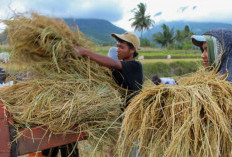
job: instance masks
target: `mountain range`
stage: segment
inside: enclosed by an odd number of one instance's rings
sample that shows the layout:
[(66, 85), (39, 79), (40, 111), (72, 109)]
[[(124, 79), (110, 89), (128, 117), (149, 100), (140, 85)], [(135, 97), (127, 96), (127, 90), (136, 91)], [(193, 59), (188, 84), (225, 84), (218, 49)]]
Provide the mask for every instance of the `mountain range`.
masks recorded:
[[(70, 26), (78, 25), (79, 30), (82, 32), (95, 43), (98, 44), (105, 45), (109, 45), (115, 43), (115, 40), (111, 37), (111, 33), (123, 33), (127, 31), (123, 29), (114, 25), (108, 21), (107, 20), (95, 19), (64, 19), (65, 22)], [(196, 34), (201, 34), (214, 28), (226, 28), (232, 30), (232, 24), (223, 23), (209, 22), (202, 22), (182, 21), (173, 21), (171, 22), (159, 23), (155, 24), (152, 28), (147, 31), (146, 30), (143, 34), (143, 38), (147, 38), (152, 41), (152, 34), (155, 34), (159, 32), (162, 32), (162, 24), (166, 24), (169, 28), (174, 28), (174, 31), (178, 30), (183, 30), (186, 25), (188, 25), (191, 31), (195, 33)], [(139, 36), (140, 36), (140, 32), (134, 32)]]
[(127, 31), (114, 25), (108, 21), (107, 20), (97, 19), (75, 19), (65, 18), (64, 20), (68, 26), (69, 25), (72, 29), (72, 27), (78, 26), (79, 30), (85, 34), (85, 36), (86, 36), (96, 44), (105, 45), (111, 45), (115, 43), (115, 40), (111, 36), (112, 33), (116, 33), (120, 34), (125, 32)]
[(143, 38), (147, 38), (151, 40), (152, 36), (152, 34), (155, 34), (159, 32), (162, 32), (162, 25), (165, 24), (171, 29), (172, 28), (173, 28), (175, 33), (177, 29), (182, 30), (183, 30), (186, 25), (188, 25), (191, 31), (198, 35), (203, 34), (203, 33), (215, 28), (226, 28), (230, 30), (232, 30), (232, 24), (223, 23), (209, 22), (200, 22), (182, 21), (174, 21), (170, 22), (160, 23), (156, 25), (154, 25), (154, 27), (145, 32), (144, 31)]
[[(111, 37), (111, 33), (116, 33), (120, 34), (125, 32), (127, 31), (122, 28), (118, 27), (114, 25), (110, 22), (106, 20), (100, 19), (81, 19), (65, 18), (64, 20), (68, 26), (69, 24), (70, 28), (72, 28), (77, 26), (81, 32), (82, 32), (91, 40), (96, 44), (101, 45), (111, 45), (115, 44), (115, 40)], [(183, 30), (186, 24), (187, 25), (189, 26), (191, 31), (192, 31), (196, 34), (201, 34), (214, 28), (226, 28), (232, 30), (232, 24), (223, 23), (207, 22), (201, 22), (181, 21), (174, 21), (172, 22), (158, 23), (153, 26), (152, 28), (147, 31), (146, 30), (143, 34), (143, 38), (147, 38), (152, 41), (152, 34), (155, 34), (159, 32), (162, 32), (162, 24), (166, 24), (170, 28), (174, 28), (174, 31), (178, 30), (176, 29)], [(140, 38), (140, 32), (135, 32)], [(6, 38), (5, 34), (2, 40)], [(0, 41), (1, 42), (1, 38)]]

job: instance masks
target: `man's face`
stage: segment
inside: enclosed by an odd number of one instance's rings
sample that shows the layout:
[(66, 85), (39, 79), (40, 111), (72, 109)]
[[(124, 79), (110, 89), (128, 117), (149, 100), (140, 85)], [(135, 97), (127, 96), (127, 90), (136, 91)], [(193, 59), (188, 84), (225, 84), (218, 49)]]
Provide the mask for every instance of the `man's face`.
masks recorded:
[(204, 42), (202, 48), (203, 48), (203, 52), (201, 56), (202, 60), (203, 58), (203, 62), (206, 68), (207, 67), (209, 66), (208, 54), (207, 49), (207, 44), (208, 43)]
[(125, 42), (117, 42), (117, 55), (119, 60), (122, 60), (126, 61), (132, 59), (133, 57), (134, 50), (129, 48), (128, 44)]

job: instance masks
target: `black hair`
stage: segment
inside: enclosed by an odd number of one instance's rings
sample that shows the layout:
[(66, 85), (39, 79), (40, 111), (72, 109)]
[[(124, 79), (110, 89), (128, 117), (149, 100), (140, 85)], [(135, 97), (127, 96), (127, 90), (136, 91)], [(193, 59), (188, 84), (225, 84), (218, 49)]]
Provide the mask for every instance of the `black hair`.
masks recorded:
[(152, 81), (155, 85), (159, 85), (161, 83), (161, 79), (156, 75), (153, 75), (151, 81), (152, 79)]
[(203, 46), (201, 46), (200, 49), (203, 54), (204, 51)]
[(133, 55), (133, 58), (136, 58), (138, 56), (138, 52), (136, 50)]

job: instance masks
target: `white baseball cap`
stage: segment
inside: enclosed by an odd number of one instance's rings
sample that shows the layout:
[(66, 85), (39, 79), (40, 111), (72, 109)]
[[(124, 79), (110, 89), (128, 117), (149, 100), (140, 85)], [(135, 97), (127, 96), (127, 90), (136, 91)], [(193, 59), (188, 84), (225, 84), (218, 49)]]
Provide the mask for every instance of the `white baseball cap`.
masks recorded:
[(204, 36), (200, 35), (193, 35), (191, 36), (192, 42), (195, 46), (202, 47), (204, 41), (205, 42), (206, 42), (206, 38)]

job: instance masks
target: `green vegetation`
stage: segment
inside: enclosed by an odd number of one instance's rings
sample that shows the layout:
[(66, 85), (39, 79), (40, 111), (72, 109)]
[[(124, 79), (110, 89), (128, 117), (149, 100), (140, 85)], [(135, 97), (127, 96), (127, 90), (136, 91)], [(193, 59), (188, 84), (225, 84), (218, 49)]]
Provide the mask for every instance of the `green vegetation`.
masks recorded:
[(153, 41), (159, 44), (161, 44), (161, 46), (166, 48), (173, 44), (175, 38), (174, 35), (174, 28), (172, 28), (170, 29), (167, 25), (163, 24), (162, 26), (163, 32), (158, 32), (160, 33), (154, 34), (152, 35), (153, 39)]
[[(200, 50), (190, 50), (192, 49), (186, 50), (176, 50), (172, 49), (172, 50), (167, 49), (151, 48), (141, 48), (143, 49), (139, 50), (139, 56), (141, 56), (143, 55), (145, 59), (166, 59), (167, 57), (167, 55), (171, 55), (171, 58), (174, 59), (194, 58), (199, 58), (201, 57), (201, 53)], [(109, 47), (101, 47), (96, 50), (96, 52), (102, 54), (107, 55), (108, 51), (111, 48)]]
[(165, 24), (162, 25), (163, 32), (158, 32), (160, 33), (154, 34), (152, 35), (153, 39), (153, 41), (161, 45), (162, 47), (174, 49), (189, 49), (193, 47), (193, 45), (191, 42), (191, 35), (195, 34), (194, 33), (190, 31), (190, 29), (188, 25), (185, 26), (184, 30), (176, 30), (176, 33), (174, 33), (174, 28), (172, 27), (171, 29)]
[[(197, 71), (201, 63), (200, 59), (199, 61), (183, 61), (163, 62), (147, 62), (143, 63), (144, 76), (145, 80), (147, 78), (151, 78), (151, 76), (155, 74), (161, 77), (171, 77), (180, 76), (189, 73)], [(148, 47), (146, 48), (141, 48), (143, 49), (139, 51), (139, 56), (144, 55), (145, 60), (146, 59), (166, 59), (167, 55), (171, 55), (172, 59), (189, 59), (187, 58), (195, 59), (200, 58), (201, 55), (200, 50), (177, 50), (171, 49), (173, 50), (158, 48), (154, 48)], [(105, 55), (107, 55), (108, 51), (110, 48), (110, 46), (107, 46), (103, 47), (96, 47), (96, 52)], [(0, 52), (7, 51), (8, 53), (9, 49), (6, 45), (0, 45)]]
[(167, 63), (161, 62), (147, 63), (143, 63), (144, 77), (146, 79), (150, 79), (153, 74), (157, 75), (160, 77), (172, 77), (179, 76), (190, 73), (195, 72), (199, 69), (199, 67), (201, 64), (201, 62), (197, 61), (174, 61), (176, 62)]
[(155, 47), (155, 45), (151, 43), (149, 39), (145, 38), (140, 38), (140, 46), (143, 47)]
[(133, 20), (132, 24), (130, 25), (136, 29), (134, 30), (137, 30), (141, 32), (141, 34), (140, 38), (142, 38), (142, 34), (144, 30), (147, 30), (154, 25), (155, 21), (152, 20), (150, 15), (146, 15), (146, 5), (144, 3), (140, 3), (136, 6), (139, 8), (135, 8), (131, 11), (134, 13), (134, 17), (130, 19), (130, 21)]
[(107, 20), (97, 19), (80, 19), (64, 18), (65, 23), (71, 28), (75, 30), (77, 26), (81, 32), (82, 32), (93, 42), (97, 45), (103, 45), (101, 46), (108, 45), (112, 45), (115, 43), (115, 39), (111, 37), (111, 33), (117, 33), (119, 34), (124, 33), (127, 31), (114, 25), (108, 21)]
[(158, 32), (162, 32), (162, 28), (161, 28), (164, 23), (170, 28), (174, 28), (175, 33), (176, 31), (177, 30), (183, 30), (187, 24), (187, 26), (192, 29), (190, 30), (195, 33), (193, 34), (199, 34), (199, 35), (204, 33), (214, 28), (226, 28), (230, 30), (232, 30), (232, 24), (221, 23), (209, 22), (200, 22), (182, 21), (173, 21), (169, 22), (165, 21), (165, 22), (158, 23), (152, 28), (148, 30), (150, 31), (145, 32), (143, 35), (144, 38), (148, 38), (150, 41), (152, 38), (152, 34), (157, 34)]
[[(161, 77), (171, 77), (180, 76), (189, 73), (197, 71), (198, 69), (201, 64), (201, 60), (197, 61), (183, 61), (163, 62), (148, 62), (143, 63), (144, 77), (146, 79), (152, 78), (150, 77), (155, 74)], [(191, 58), (200, 58), (201, 55), (200, 50), (171, 50), (167, 49), (149, 48), (141, 48), (143, 49), (139, 51), (139, 56), (144, 55), (145, 60), (146, 59), (152, 59), (150, 58), (159, 59), (163, 59), (167, 58), (167, 55), (171, 55), (172, 58), (184, 59)], [(110, 47), (98, 47), (97, 51), (98, 53), (106, 55), (107, 54)]]
[(5, 52), (10, 52), (10, 50), (8, 46), (6, 45), (0, 45), (0, 53)]
[(171, 55), (172, 60), (173, 59), (177, 59), (192, 58), (200, 58), (201, 54), (199, 53), (181, 53), (169, 51), (161, 52), (143, 52), (143, 51), (139, 53), (140, 56), (143, 55), (145, 59), (166, 59), (167, 57), (167, 55)]

